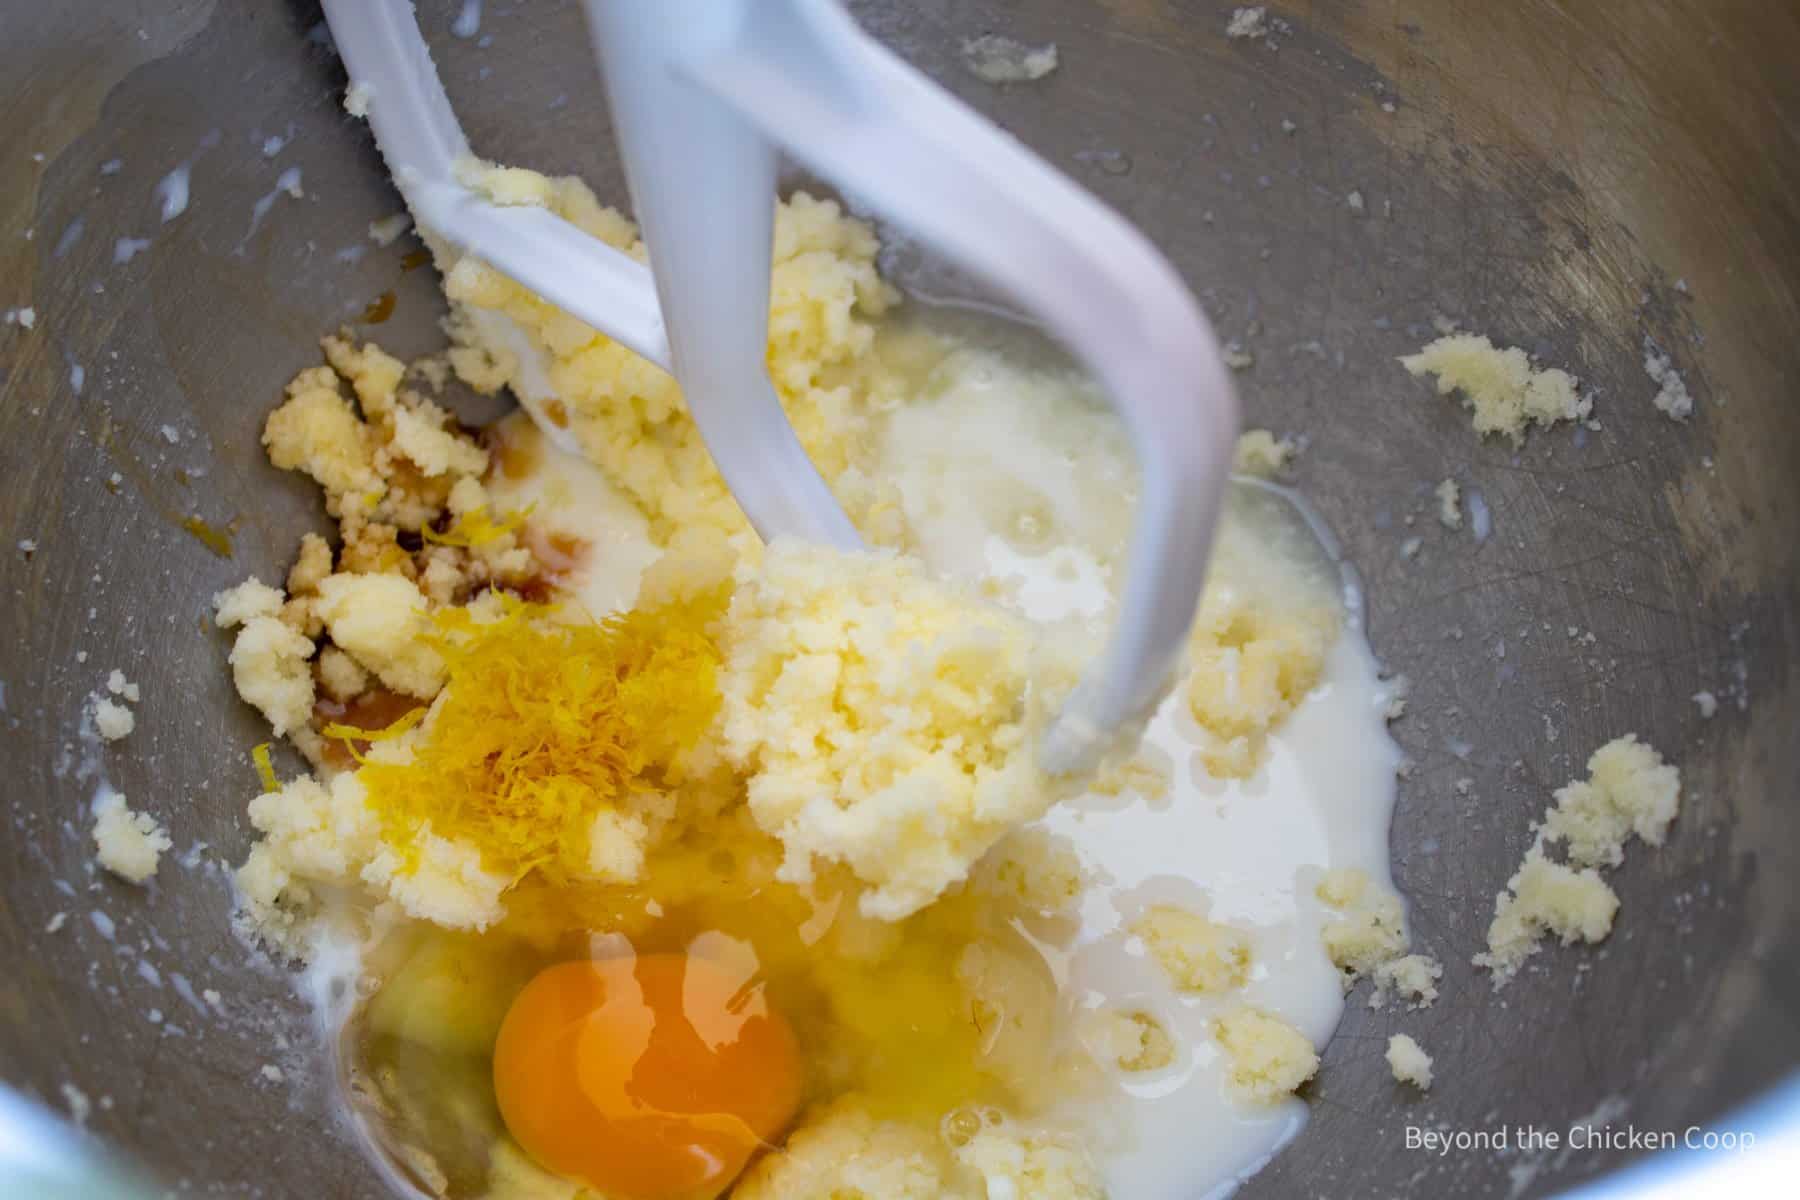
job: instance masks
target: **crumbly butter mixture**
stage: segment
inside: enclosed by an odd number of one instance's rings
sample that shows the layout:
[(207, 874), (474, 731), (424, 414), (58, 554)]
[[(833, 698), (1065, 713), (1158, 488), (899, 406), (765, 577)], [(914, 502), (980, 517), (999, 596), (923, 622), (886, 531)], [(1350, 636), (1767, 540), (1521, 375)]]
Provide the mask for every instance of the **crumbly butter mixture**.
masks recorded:
[(1191, 911), (1170, 905), (1152, 905), (1131, 926), (1132, 933), (1143, 940), (1150, 953), (1180, 991), (1197, 994), (1223, 994), (1244, 986), (1250, 967), (1250, 943), (1245, 933), (1230, 926), (1215, 923)]
[[(411, 915), (453, 927), (483, 927), (496, 919), (501, 891), (534, 872), (551, 882), (633, 883), (665, 833), (734, 801), (733, 780), (720, 780), (719, 760), (740, 772), (754, 820), (786, 848), (785, 882), (812, 883), (815, 863), (843, 864), (868, 887), (859, 900), (864, 912), (890, 920), (909, 915), (960, 881), (1010, 828), (1043, 812), (1052, 794), (1032, 763), (1030, 736), (1044, 721), (1043, 688), (1066, 688), (1075, 664), (1033, 674), (1033, 639), (1024, 623), (964, 591), (925, 579), (917, 563), (892, 554), (846, 556), (797, 545), (775, 547), (735, 591), (714, 564), (670, 558), (645, 586), (681, 594), (594, 622), (487, 593), (469, 605), (445, 607), (419, 625), (412, 593), (357, 589), (367, 605), (344, 619), (396, 626), (379, 604), (404, 614), (407, 658), (429, 659), (446, 683), (432, 703), (381, 729), (327, 722), (318, 733), (372, 746), (355, 770), (322, 783), (305, 776), (252, 805), (252, 820), (269, 836), (246, 869), (252, 899), (285, 889), (295, 873), (279, 866), (292, 816), (309, 812), (302, 833), (329, 828), (352, 853), (329, 857), (327, 878), (382, 885)], [(275, 607), (274, 591), (252, 581), (219, 597), (225, 620)], [(292, 633), (277, 617), (255, 616), (237, 637), (256, 639), (261, 623)], [(284, 926), (284, 918), (251, 905), (256, 924)], [(341, 809), (351, 820), (327, 825), (323, 814)], [(354, 643), (339, 650), (365, 665)], [(406, 581), (383, 575), (332, 578)]]
[(1422, 1091), (1429, 1090), (1433, 1081), (1433, 1059), (1414, 1038), (1404, 1033), (1390, 1036), (1385, 1055), (1395, 1081), (1410, 1084)]
[(1326, 872), (1314, 889), (1318, 899), (1338, 915), (1322, 929), (1322, 940), (1331, 959), (1346, 976), (1346, 985), (1405, 954), (1408, 944), (1403, 910), (1398, 897), (1378, 886), (1361, 869), (1349, 868)]
[(1242, 1097), (1253, 1102), (1268, 1103), (1290, 1094), (1318, 1071), (1319, 1058), (1310, 1041), (1285, 1021), (1254, 1007), (1241, 1006), (1215, 1021), (1216, 1037), (1230, 1064), (1230, 1084)]
[(100, 864), (117, 877), (131, 883), (144, 884), (155, 874), (162, 854), (172, 846), (168, 832), (151, 815), (132, 810), (122, 795), (109, 792), (101, 796), (95, 807), (95, 821), (92, 832)]
[[(803, 881), (814, 863), (846, 864), (867, 885), (864, 908), (893, 918), (919, 908), (961, 877), (1008, 828), (1043, 811), (1051, 796), (1022, 748), (1073, 677), (1073, 655), (1046, 656), (1020, 621), (967, 592), (930, 580), (906, 558), (875, 555), (857, 563), (796, 548), (764, 556), (714, 471), (669, 378), (472, 259), (446, 259), (446, 287), (457, 307), (449, 365), (476, 386), (530, 389), (522, 363), (482, 331), (483, 317), (499, 311), (524, 329), (546, 364), (569, 429), (643, 510), (672, 561), (737, 556), (740, 583), (719, 630), (723, 736), (706, 747), (746, 777), (750, 810), (788, 849), (787, 877)], [(403, 364), (374, 346), (327, 338), (328, 366), (301, 373), (264, 429), (271, 460), (318, 480), (339, 526), (339, 548), (309, 535), (283, 590), (252, 579), (217, 598), (218, 624), (238, 630), (230, 659), (240, 692), (318, 765), (333, 757), (326, 714), (371, 707), (390, 721), (412, 702), (441, 701), (413, 735), (376, 746), (373, 757), (408, 755), (445, 710), (445, 613), (483, 621), (497, 592), (541, 584), (544, 572), (518, 516), (498, 513), (489, 495), (491, 452), (430, 397), (443, 363)], [(830, 204), (799, 195), (778, 209), (770, 370), (810, 452), (873, 539), (907, 542), (898, 501), (862, 473), (873, 419), (905, 399), (902, 378), (883, 358), (945, 354), (903, 337), (879, 345), (868, 322), (894, 301), (873, 270), (874, 238)], [(252, 816), (267, 837), (244, 871), (250, 924), (278, 933), (310, 902), (310, 883), (375, 885), (414, 915), (468, 928), (490, 922), (519, 861), (419, 821), (415, 848), (367, 831), (351, 785), (324, 778), (283, 788), (287, 801), (258, 800)], [(1339, 618), (1332, 607), (1284, 611), (1288, 580), (1258, 578), (1247, 548), (1208, 593), (1195, 636), (1189, 694), (1209, 765), (1228, 776), (1254, 771), (1264, 733), (1314, 687)], [(631, 227), (575, 182), (495, 169), (486, 184), (506, 202), (543, 204), (624, 248), (637, 246)], [(626, 878), (671, 816), (607, 808), (585, 838), (600, 876)], [(320, 840), (363, 852), (305, 853)], [(377, 761), (359, 775), (397, 775), (401, 768)], [(1138, 781), (1144, 771), (1127, 764), (1111, 782)], [(1254, 457), (1281, 456), (1252, 435)]]
[(1277, 438), (1271, 431), (1263, 429), (1250, 429), (1240, 435), (1234, 448), (1233, 468), (1236, 472), (1261, 478), (1274, 478), (1287, 469), (1299, 452), (1299, 445), (1291, 438)]
[(1382, 1008), (1392, 998), (1403, 999), (1414, 1009), (1429, 1007), (1439, 996), (1437, 984), (1443, 974), (1442, 966), (1430, 957), (1414, 953), (1390, 959), (1377, 965), (1373, 973), (1374, 986), (1369, 997), (1369, 1007)]
[[(1544, 935), (1556, 935), (1563, 944), (1600, 942), (1610, 933), (1620, 900), (1599, 872), (1622, 864), (1624, 847), (1634, 836), (1653, 846), (1661, 846), (1680, 806), (1680, 774), (1653, 748), (1628, 733), (1597, 749), (1588, 761), (1589, 779), (1571, 782), (1559, 790), (1521, 865), (1496, 899), (1495, 914), (1488, 932), (1488, 949), (1474, 958), (1475, 963), (1492, 971), (1496, 989), (1509, 981), (1536, 951)], [(1567, 862), (1553, 861), (1545, 851), (1559, 844), (1565, 848)]]
[(1016, 1129), (1004, 1115), (990, 1109), (950, 1119), (942, 1135), (905, 1123), (881, 1119), (852, 1103), (840, 1103), (820, 1113), (789, 1138), (783, 1153), (765, 1157), (750, 1169), (731, 1194), (738, 1200), (782, 1200), (788, 1198), (880, 1197), (886, 1200), (987, 1200), (1002, 1196), (1064, 1198), (1100, 1197), (1105, 1193), (1100, 1179), (1080, 1145), (1066, 1136)]
[(95, 732), (106, 741), (118, 741), (130, 735), (135, 728), (135, 714), (127, 705), (106, 697), (100, 697), (93, 703), (92, 718)]
[[(525, 386), (470, 304), (484, 287), (541, 341), (572, 430), (644, 514), (661, 552), (625, 613), (585, 613), (561, 590), (561, 553), (527, 511), (503, 510), (490, 493), (506, 447), (458, 426), (433, 398), (443, 363), (402, 364), (373, 346), (327, 338), (327, 366), (301, 374), (264, 429), (271, 461), (316, 479), (338, 524), (336, 545), (309, 534), (283, 587), (251, 579), (215, 598), (240, 693), (313, 762), (312, 773), (267, 783), (249, 810), (261, 838), (236, 876), (245, 925), (277, 948), (304, 956), (317, 920), (377, 907), (437, 926), (547, 947), (570, 924), (652, 938), (661, 920), (723, 887), (714, 854), (773, 871), (757, 892), (790, 930), (823, 921), (833, 943), (796, 951), (791, 978), (867, 1024), (861, 1033), (820, 1017), (824, 1105), (738, 1185), (737, 1195), (806, 1195), (816, 1173), (854, 1169), (832, 1147), (862, 1131), (879, 1147), (924, 1142), (917, 1195), (1101, 1195), (1097, 1174), (1081, 1141), (1031, 1115), (1036, 1099), (1070, 1095), (1093, 1061), (1062, 1028), (1054, 982), (1002, 935), (957, 912), (1063, 912), (1082, 889), (1079, 864), (1052, 838), (1007, 832), (1052, 800), (1031, 762), (1030, 739), (1074, 676), (1075, 659), (1044, 652), (1035, 628), (966, 587), (937, 582), (903, 554), (831, 555), (799, 545), (761, 550), (718, 480), (669, 379), (469, 261), (448, 268), (462, 339), (447, 363), (476, 384)], [(781, 209), (770, 366), (807, 445), (872, 538), (905, 545), (898, 505), (856, 477), (872, 416), (901, 399), (864, 320), (892, 301), (872, 269), (873, 238), (831, 207), (800, 198)], [(408, 1005), (394, 998), (370, 1019), (430, 1044), (482, 1047), (494, 1006)], [(486, 1186), (492, 1195), (564, 1191), (496, 1135)], [(557, 203), (625, 239), (626, 229), (567, 185)], [(747, 931), (772, 977), (785, 979), (774, 928)], [(974, 1121), (951, 1138), (921, 1123), (920, 1108)], [(919, 1020), (922, 1012), (949, 1023), (918, 1046)], [(718, 908), (703, 923), (726, 928), (737, 916)], [(405, 978), (437, 978), (427, 963)], [(958, 1108), (991, 1093), (990, 1108)]]
[(782, 841), (788, 852), (783, 879), (810, 882), (815, 862), (844, 863), (870, 887), (859, 901), (865, 913), (891, 920), (906, 916), (939, 896), (1012, 827), (1041, 815), (1053, 796), (1033, 759), (1033, 739), (1072, 680), (1080, 660), (1067, 655), (1048, 663), (1026, 623), (962, 589), (927, 578), (919, 563), (888, 553), (852, 557), (797, 543), (777, 543), (732, 600), (727, 632), (730, 648), (724, 679), (723, 754), (748, 777), (748, 804), (759, 825)]
[(1578, 394), (1578, 380), (1560, 368), (1535, 369), (1527, 352), (1517, 347), (1498, 349), (1487, 336), (1453, 332), (1431, 342), (1415, 354), (1401, 357), (1400, 362), (1414, 376), (1434, 375), (1439, 395), (1461, 392), (1465, 405), (1472, 411), (1474, 429), (1479, 435), (1501, 434), (1519, 446), (1531, 424), (1546, 428), (1564, 421), (1586, 421), (1592, 413), (1592, 399)]
[(1200, 758), (1207, 772), (1217, 778), (1248, 778), (1265, 759), (1267, 733), (1287, 717), (1320, 682), (1327, 653), (1341, 631), (1342, 614), (1328, 589), (1321, 589), (1296, 558), (1274, 553), (1228, 526), (1219, 535), (1208, 585), (1204, 591), (1188, 646), (1190, 670), (1182, 689), (1201, 736)]
[(1326, 872), (1315, 885), (1314, 894), (1330, 915), (1321, 929), (1321, 940), (1330, 959), (1339, 969), (1347, 992), (1362, 978), (1372, 979), (1369, 1006), (1379, 1008), (1396, 998), (1406, 1001), (1410, 1009), (1429, 1007), (1438, 997), (1437, 981), (1442, 977), (1442, 966), (1428, 956), (1409, 952), (1410, 938), (1399, 896), (1373, 882), (1361, 869), (1347, 868)]
[[(811, 1061), (824, 1080), (794, 1134), (737, 1182), (734, 1196), (1099, 1196), (1104, 1192), (1083, 1139), (1032, 1111), (1031, 1099), (1080, 1094), (1100, 1072), (1153, 1073), (1186, 1051), (1152, 1013), (1129, 1007), (1070, 1014), (1042, 963), (981, 913), (1067, 920), (1085, 885), (1079, 860), (1058, 838), (1020, 826), (1059, 797), (1032, 764), (1031, 743), (1093, 648), (1085, 631), (1034, 627), (988, 591), (933, 578), (913, 556), (919, 523), (956, 520), (902, 499), (895, 469), (926, 470), (945, 435), (937, 411), (982, 365), (937, 334), (875, 327), (897, 298), (876, 272), (869, 228), (803, 193), (778, 207), (768, 366), (805, 448), (876, 551), (856, 556), (757, 540), (719, 478), (670, 377), (478, 262), (434, 244), (453, 309), (446, 355), (409, 364), (342, 336), (325, 339), (326, 365), (297, 376), (264, 429), (270, 460), (319, 482), (338, 537), (307, 536), (282, 587), (251, 579), (215, 598), (238, 689), (314, 766), (284, 784), (269, 772), (249, 814), (261, 837), (236, 877), (246, 927), (286, 953), (305, 955), (317, 921), (373, 911), (363, 932), (404, 915), (469, 944), (544, 956), (574, 927), (650, 939), (664, 923), (739, 931), (771, 974), (832, 1013)], [(1266, 760), (1267, 738), (1319, 685), (1343, 612), (1291, 559), (1226, 529), (1178, 686), (1199, 762), (1216, 778), (1250, 778)], [(506, 387), (573, 439), (640, 513), (656, 561), (620, 593), (628, 608), (590, 613), (572, 599), (573, 562), (604, 554), (527, 507), (506, 508), (507, 441), (462, 428), (433, 397), (449, 371), (484, 392)], [(1210, 1028), (1235, 1096), (1253, 1106), (1286, 1098), (1319, 1069), (1313, 1045), (1294, 1025), (1238, 996), (1256, 972), (1246, 931), (1167, 903), (1144, 910), (1130, 928), (1179, 993), (1223, 1004)], [(1422, 1007), (1436, 998), (1440, 967), (1410, 949), (1399, 898), (1355, 871), (1327, 873), (1317, 884), (1325, 950), (1345, 976)], [(504, 1002), (442, 982), (473, 976), (436, 950), (411, 964), (369, 1018), (377, 1034), (481, 1053)], [(1586, 402), (1517, 353), (1470, 345), (1421, 365), (1476, 397), (1477, 427), (1516, 434), (1564, 395), (1565, 417), (1586, 416)], [(577, 182), (479, 166), (470, 176), (499, 202), (544, 206), (639, 257), (635, 229)], [(494, 1134), (483, 1167), (489, 1195), (577, 1195)], [(1576, 796), (1543, 835), (1600, 860), (1619, 806)], [(1054, 495), (986, 496), (1028, 546), (1034, 528), (1096, 517)], [(1093, 790), (1159, 795), (1168, 769), (1144, 755), (1109, 767)], [(1287, 467), (1296, 445), (1255, 430), (1238, 446), (1239, 469), (1266, 477)], [(484, 950), (477, 976), (511, 980), (509, 951)], [(422, 1024), (405, 988), (426, 988), (442, 1010)], [(1132, 481), (1105, 480), (1112, 504), (1128, 506)], [(938, 379), (941, 395), (917, 397), (918, 379)]]

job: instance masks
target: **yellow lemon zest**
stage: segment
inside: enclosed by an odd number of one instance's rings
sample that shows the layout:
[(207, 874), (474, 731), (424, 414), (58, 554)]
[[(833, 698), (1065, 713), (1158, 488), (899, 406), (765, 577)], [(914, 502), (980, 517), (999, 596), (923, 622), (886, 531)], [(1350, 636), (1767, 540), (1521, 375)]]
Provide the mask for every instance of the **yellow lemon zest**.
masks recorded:
[(326, 737), (370, 743), (394, 739), (402, 735), (419, 723), (427, 710), (422, 706), (411, 710), (387, 726), (379, 729), (368, 729), (341, 723), (331, 723), (324, 726), (320, 732)]
[[(410, 856), (422, 830), (478, 848), (486, 868), (518, 880), (535, 871), (553, 885), (587, 874), (590, 829), (601, 811), (625, 809), (633, 795), (675, 787), (682, 779), (681, 760), (713, 723), (719, 704), (718, 679), (721, 654), (708, 629), (723, 615), (728, 589), (722, 586), (703, 596), (577, 623), (549, 620), (553, 608), (506, 598), (506, 614), (497, 621), (478, 621), (462, 608), (437, 613), (435, 640), (447, 666), (447, 687), (410, 758), (364, 759), (359, 775), (388, 842)], [(349, 731), (357, 740), (370, 740), (366, 731)]]
[(264, 742), (253, 747), (251, 751), (252, 759), (265, 793), (272, 793), (280, 790), (280, 784), (272, 763), (270, 752), (270, 743)]
[(463, 514), (445, 531), (439, 532), (426, 525), (421, 528), (421, 534), (426, 541), (436, 544), (463, 547), (478, 546), (495, 540), (518, 529), (530, 515), (536, 505), (530, 505), (523, 509), (506, 514), (497, 522), (488, 513), (486, 506), (479, 506)]

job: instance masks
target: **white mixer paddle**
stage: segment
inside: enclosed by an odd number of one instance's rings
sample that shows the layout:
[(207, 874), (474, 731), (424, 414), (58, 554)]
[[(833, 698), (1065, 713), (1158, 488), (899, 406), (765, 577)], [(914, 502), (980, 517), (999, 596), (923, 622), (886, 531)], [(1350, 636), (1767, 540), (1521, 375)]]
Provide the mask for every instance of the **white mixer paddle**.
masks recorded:
[(331, 29), (388, 164), (419, 223), (652, 361), (672, 369), (697, 426), (732, 493), (761, 537), (797, 536), (849, 549), (861, 543), (789, 427), (764, 368), (776, 151), (784, 151), (1000, 290), (1041, 321), (1098, 379), (1129, 428), (1143, 479), (1117, 625), (1039, 745), (1039, 762), (1053, 773), (1081, 769), (1160, 698), (1194, 615), (1237, 432), (1236, 398), (1215, 337), (1198, 304), (1171, 265), (1131, 226), (1003, 132), (872, 41), (830, 0), (585, 0), (652, 270), (541, 209), (495, 205), (458, 181), (457, 165), (471, 153), (433, 68), (408, 0), (324, 0)]

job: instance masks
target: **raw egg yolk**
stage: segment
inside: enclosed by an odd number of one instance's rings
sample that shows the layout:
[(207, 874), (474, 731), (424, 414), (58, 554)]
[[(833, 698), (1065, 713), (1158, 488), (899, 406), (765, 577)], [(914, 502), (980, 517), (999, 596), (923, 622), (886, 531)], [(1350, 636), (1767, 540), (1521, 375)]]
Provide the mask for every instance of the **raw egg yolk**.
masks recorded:
[(510, 1134), (540, 1165), (623, 1200), (711, 1200), (726, 1188), (756, 1152), (781, 1134), (800, 1104), (803, 1074), (798, 1045), (788, 1021), (770, 1006), (754, 973), (683, 953), (555, 964), (538, 974), (515, 999), (501, 1026), (494, 1053), (494, 1078), (499, 1108)]

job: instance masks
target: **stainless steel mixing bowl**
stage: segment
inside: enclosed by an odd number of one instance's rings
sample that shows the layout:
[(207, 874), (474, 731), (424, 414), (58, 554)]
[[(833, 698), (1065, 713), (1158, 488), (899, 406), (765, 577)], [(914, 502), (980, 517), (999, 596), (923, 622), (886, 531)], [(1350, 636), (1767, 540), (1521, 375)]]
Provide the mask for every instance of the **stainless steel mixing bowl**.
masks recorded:
[[(1132, 217), (1165, 247), (1256, 365), (1239, 376), (1251, 421), (1308, 438), (1297, 472), (1366, 578), (1373, 646), (1415, 685), (1396, 735), (1412, 758), (1393, 826), (1394, 859), (1421, 947), (1445, 961), (1444, 999), (1416, 1016), (1352, 1006), (1310, 1091), (1312, 1123), (1243, 1196), (1537, 1195), (1615, 1165), (1626, 1152), (1428, 1156), (1404, 1148), (1404, 1126), (1560, 1125), (1596, 1113), (1656, 1129), (1709, 1120), (1800, 1062), (1799, 554), (1800, 380), (1800, 13), (1793, 6), (1709, 0), (1309, 0), (1278, 6), (1271, 40), (1226, 40), (1229, 0), (916, 0), (857, 7), (874, 32)], [(232, 692), (207, 598), (251, 572), (273, 579), (321, 512), (312, 487), (265, 464), (257, 433), (283, 382), (318, 358), (317, 338), (393, 290), (394, 318), (371, 332), (403, 355), (437, 343), (435, 282), (363, 231), (399, 207), (364, 128), (339, 110), (343, 79), (311, 5), (262, 0), (7, 5), (0, 19), (0, 308), (33, 307), (36, 327), (0, 326), (0, 750), (8, 807), (0, 889), (0, 1073), (55, 1106), (71, 1084), (93, 1102), (88, 1127), (196, 1193), (366, 1197), (380, 1185), (329, 1108), (327, 1071), (263, 1078), (309, 1030), (283, 970), (253, 957), (231, 934), (226, 866), (243, 858), (257, 722)], [(1536, 814), (1601, 741), (1635, 730), (1682, 766), (1687, 799), (1667, 847), (1636, 850), (1615, 878), (1624, 903), (1616, 934), (1598, 950), (1550, 951), (1500, 995), (1468, 963)], [(424, 20), (477, 148), (544, 169), (579, 172), (616, 199), (620, 176), (575, 5), (489, 1), (474, 38), (452, 35), (461, 0), (427, 0)], [(1466, 415), (1396, 367), (1443, 315), (1573, 369), (1594, 393), (1600, 429), (1533, 435), (1522, 450), (1472, 437)], [(175, 832), (177, 857), (145, 891), (94, 873), (75, 732), (84, 700), (115, 666), (144, 686), (137, 733), (105, 756), (112, 781)], [(961, 40), (990, 30), (1060, 46), (1061, 68), (1040, 83), (995, 89), (963, 69)], [(1447, 474), (1483, 494), (1493, 519), (1486, 541), (1437, 528), (1427, 493)], [(1425, 1098), (1395, 1086), (1379, 1054), (1390, 1029), (1411, 1030), (1436, 1054), (1440, 1081)], [(1699, 401), (1685, 426), (1657, 414), (1642, 363), (1646, 334), (1671, 354)], [(908, 253), (889, 265), (920, 290), (956, 290), (955, 279)], [(164, 224), (155, 185), (186, 163), (190, 206)], [(1703, 690), (1721, 699), (1710, 721), (1689, 697)], [(228, 556), (193, 534), (229, 530)], [(303, 199), (279, 192), (296, 167)]]

